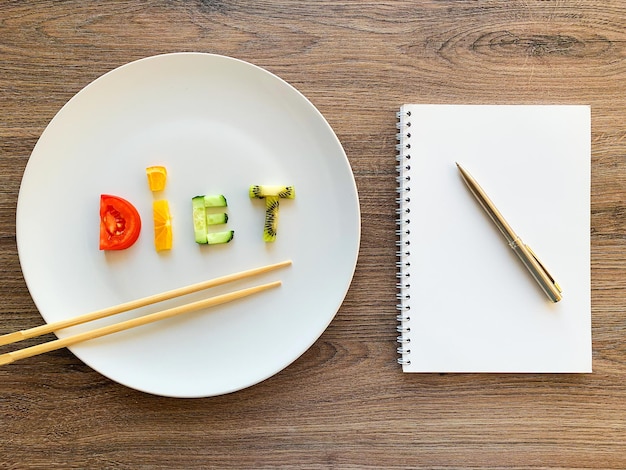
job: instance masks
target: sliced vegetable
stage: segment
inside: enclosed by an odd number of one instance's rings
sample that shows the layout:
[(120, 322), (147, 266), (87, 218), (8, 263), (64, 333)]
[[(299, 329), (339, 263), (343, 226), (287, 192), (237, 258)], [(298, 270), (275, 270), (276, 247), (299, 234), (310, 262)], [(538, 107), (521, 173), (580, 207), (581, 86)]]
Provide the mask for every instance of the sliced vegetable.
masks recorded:
[(230, 242), (234, 235), (234, 231), (208, 232), (209, 226), (228, 223), (228, 215), (225, 213), (210, 212), (211, 208), (227, 206), (226, 198), (222, 195), (204, 195), (192, 198), (193, 218), (195, 241), (200, 244), (217, 244)]
[(249, 191), (250, 198), (265, 199), (266, 204), (266, 208), (264, 224), (263, 237), (264, 241), (268, 242), (272, 242), (276, 241), (278, 223), (279, 209), (279, 199), (295, 199), (295, 190), (294, 186), (258, 185), (251, 185)]
[(165, 167), (161, 166), (151, 166), (146, 168), (146, 173), (150, 189), (152, 192), (161, 191), (165, 188), (167, 176), (167, 172)]
[(141, 219), (137, 210), (129, 201), (120, 197), (111, 195), (103, 194), (100, 198), (100, 233), (99, 246), (100, 250), (123, 250), (133, 245), (138, 238), (141, 230)]
[(206, 207), (225, 207), (227, 206), (227, 202), (226, 198), (222, 195), (218, 195), (205, 195), (204, 198), (204, 203)]
[(214, 244), (221, 244), (230, 242), (234, 236), (234, 230), (228, 230), (230, 231), (212, 232), (207, 234), (207, 243), (211, 245)]
[(157, 200), (153, 202), (154, 237), (154, 242), (156, 251), (170, 250), (172, 247), (172, 231), (171, 216), (168, 201), (163, 199), (161, 200)]
[(196, 243), (203, 244), (207, 244), (207, 224), (205, 202), (205, 196), (196, 196), (192, 198), (192, 213), (194, 233)]
[(207, 225), (214, 225), (223, 224), (227, 223), (228, 219), (228, 215), (225, 213), (217, 213), (213, 214), (211, 213), (207, 213), (206, 215), (206, 219)]

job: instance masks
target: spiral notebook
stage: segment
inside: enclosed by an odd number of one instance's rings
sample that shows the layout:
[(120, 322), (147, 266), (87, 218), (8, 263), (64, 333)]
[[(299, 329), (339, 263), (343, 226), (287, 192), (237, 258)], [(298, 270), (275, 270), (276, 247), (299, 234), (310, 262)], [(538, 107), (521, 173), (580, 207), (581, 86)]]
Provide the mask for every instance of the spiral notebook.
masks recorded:
[[(398, 360), (404, 372), (493, 372), (582, 373), (592, 371), (590, 279), (590, 198), (591, 114), (589, 106), (567, 105), (429, 105), (405, 104), (398, 114), (398, 231)], [(473, 175), (514, 230), (530, 246), (563, 289), (563, 300), (551, 303), (465, 185), (454, 162), (458, 162)]]

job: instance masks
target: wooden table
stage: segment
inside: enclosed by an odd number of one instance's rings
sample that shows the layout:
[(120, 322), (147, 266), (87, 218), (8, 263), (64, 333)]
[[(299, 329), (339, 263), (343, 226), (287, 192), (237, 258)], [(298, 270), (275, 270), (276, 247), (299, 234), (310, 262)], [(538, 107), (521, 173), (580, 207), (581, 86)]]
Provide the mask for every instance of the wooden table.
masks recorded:
[[(164, 52), (197, 51), (234, 56), (266, 68), (294, 85), (319, 108), (341, 139), (355, 173), (362, 211), (362, 246), (355, 277), (344, 304), (325, 333), (300, 359), (272, 378), (240, 392), (208, 399), (171, 399), (144, 394), (111, 382), (63, 350), (0, 368), (0, 468), (440, 468), (626, 468), (626, 222), (624, 190), (626, 186), (626, 6), (622, 0), (539, 1), (310, 1), (288, 0), (266, 1), (7, 1), (0, 2), (0, 334), (37, 325), (42, 322), (22, 278), (16, 246), (15, 213), (21, 176), (38, 137), (62, 105), (84, 86), (102, 74), (132, 60)], [(592, 105), (592, 255), (593, 375), (402, 374), (396, 360), (394, 209), (395, 187), (395, 112), (402, 102), (450, 103), (571, 103)], [(46, 243), (45, 230), (63, 230), (63, 207), (44, 207), (59, 212), (59, 227), (42, 227), (42, 243)]]

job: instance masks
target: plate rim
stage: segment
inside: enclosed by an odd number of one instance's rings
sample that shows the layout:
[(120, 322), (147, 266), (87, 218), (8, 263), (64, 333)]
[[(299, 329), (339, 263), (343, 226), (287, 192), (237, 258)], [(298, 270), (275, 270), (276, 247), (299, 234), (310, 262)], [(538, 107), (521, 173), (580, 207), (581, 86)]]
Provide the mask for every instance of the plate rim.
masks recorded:
[(135, 384), (126, 383), (111, 377), (105, 372), (94, 366), (73, 351), (72, 347), (67, 348), (81, 361), (100, 374), (111, 380), (130, 388), (154, 395), (182, 398), (207, 397), (220, 395), (233, 392), (250, 387), (270, 378), (285, 369), (305, 353), (321, 336), (336, 316), (344, 302), (352, 283), (358, 262), (362, 235), (362, 226), (360, 202), (355, 176), (350, 162), (340, 140), (328, 122), (319, 110), (305, 95), (292, 85), (277, 75), (262, 67), (244, 60), (219, 54), (199, 52), (172, 52), (140, 58), (114, 68), (97, 77), (79, 90), (64, 104), (50, 120), (42, 132), (33, 148), (25, 167), (19, 189), (16, 212), (16, 239), (18, 256), (24, 280), (33, 301), (43, 320), (47, 323), (48, 321), (40, 304), (41, 300), (36, 298), (34, 291), (38, 290), (33, 285), (32, 275), (28, 275), (29, 267), (25, 266), (22, 254), (25, 250), (23, 236), (19, 236), (24, 226), (20, 221), (24, 212), (23, 206), (25, 197), (23, 194), (24, 182), (31, 178), (30, 174), (36, 171), (37, 160), (32, 160), (33, 155), (37, 153), (41, 142), (59, 115), (67, 111), (73, 101), (86, 90), (113, 74), (118, 73), (131, 66), (140, 66), (143, 62), (165, 59), (174, 56), (189, 56), (232, 61), (247, 67), (252, 67), (257, 71), (270, 77), (297, 94), (299, 99), (306, 105), (307, 112), (313, 112), (325, 127), (329, 137), (332, 136), (335, 146), (340, 152), (351, 176), (350, 180), (351, 186), (350, 191), (354, 198), (354, 204), (356, 211), (353, 215), (355, 223), (354, 257), (350, 266), (350, 275), (346, 282), (339, 303), (332, 315), (328, 315), (328, 320), (325, 326), (299, 354), (288, 361), (272, 373), (258, 380), (248, 381), (247, 385), (237, 387), (217, 393), (183, 394), (168, 394), (140, 387)]

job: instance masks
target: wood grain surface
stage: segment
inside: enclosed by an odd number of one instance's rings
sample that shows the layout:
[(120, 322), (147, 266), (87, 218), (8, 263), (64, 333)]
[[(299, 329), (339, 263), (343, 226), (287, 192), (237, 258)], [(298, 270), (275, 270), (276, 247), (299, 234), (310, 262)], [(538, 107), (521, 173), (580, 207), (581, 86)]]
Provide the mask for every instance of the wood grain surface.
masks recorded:
[[(1, 0), (0, 9), (0, 334), (35, 326), (42, 322), (22, 277), (16, 246), (15, 212), (22, 173), (38, 137), (62, 105), (88, 83), (109, 70), (136, 59), (164, 52), (193, 51), (217, 53), (244, 59), (277, 74), (303, 92), (325, 116), (343, 144), (355, 174), (362, 211), (362, 245), (355, 277), (345, 302), (326, 332), (301, 358), (274, 377), (243, 391), (209, 399), (179, 400), (143, 394), (106, 379), (63, 350), (0, 367), (0, 469), (165, 468), (391, 468), (625, 469), (626, 465), (626, 197), (626, 3), (621, 0), (449, 0), (399, 1), (200, 0), (36, 1)], [(403, 102), (444, 103), (571, 103), (592, 105), (592, 267), (593, 375), (402, 374), (395, 360), (395, 112)], [(59, 227), (42, 227), (42, 244), (48, 230), (65, 230), (72, 217), (60, 207), (45, 207), (59, 213)]]

